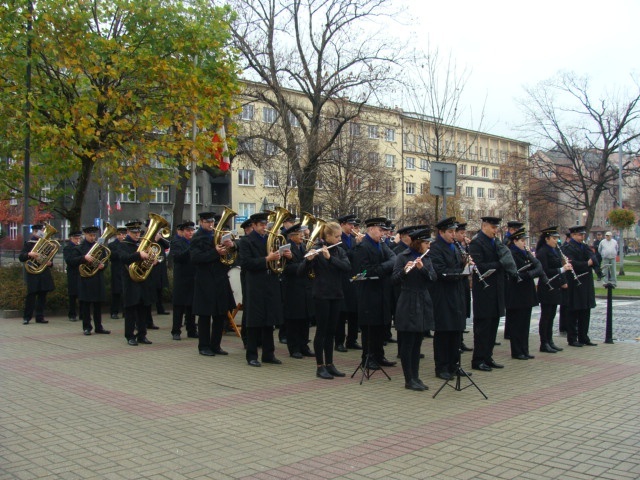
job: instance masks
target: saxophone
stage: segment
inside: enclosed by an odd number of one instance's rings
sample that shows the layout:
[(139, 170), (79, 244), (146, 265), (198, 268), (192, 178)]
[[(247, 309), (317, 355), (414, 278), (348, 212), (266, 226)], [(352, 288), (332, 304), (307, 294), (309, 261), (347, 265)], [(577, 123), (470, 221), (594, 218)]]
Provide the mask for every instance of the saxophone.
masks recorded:
[[(224, 226), (228, 219), (237, 215), (237, 213), (230, 208), (226, 206), (219, 222), (214, 230), (214, 234), (213, 241), (215, 246), (221, 244), (221, 239), (223, 234), (231, 233), (231, 231), (223, 230)], [(234, 264), (237, 258), (237, 250), (233, 249), (232, 251), (228, 252), (225, 256), (220, 258), (221, 263), (230, 266)]]
[(45, 224), (44, 229), (44, 235), (36, 243), (31, 251), (38, 253), (38, 257), (35, 259), (30, 259), (26, 261), (25, 266), (26, 271), (31, 274), (39, 274), (43, 273), (49, 263), (58, 251), (60, 247), (60, 243), (55, 240), (50, 240), (50, 238), (57, 233), (57, 230), (49, 224)]
[(142, 282), (148, 277), (155, 263), (159, 258), (162, 252), (162, 249), (159, 244), (154, 242), (155, 235), (161, 230), (163, 237), (168, 238), (170, 234), (168, 222), (161, 216), (153, 213), (149, 213), (150, 220), (148, 229), (144, 236), (140, 241), (137, 252), (145, 252), (149, 254), (149, 258), (145, 260), (140, 260), (132, 263), (128, 269), (130, 277), (134, 282)]
[[(271, 230), (267, 230), (268, 235), (266, 249), (268, 254), (279, 249), (281, 246), (286, 244), (286, 240), (282, 234), (280, 234), (280, 229), (285, 219), (291, 216), (290, 212), (286, 209), (282, 207), (276, 207), (276, 211), (269, 214), (269, 222), (273, 222)], [(282, 272), (286, 263), (286, 258), (280, 258), (279, 260), (269, 261), (268, 266), (271, 271), (278, 274), (282, 273)]]
[(91, 248), (87, 254), (94, 258), (92, 264), (81, 264), (79, 268), (79, 272), (82, 277), (86, 278), (94, 276), (99, 270), (99, 266), (105, 264), (111, 255), (111, 250), (106, 246), (107, 240), (117, 233), (117, 229), (107, 222), (105, 225), (105, 230), (102, 235)]

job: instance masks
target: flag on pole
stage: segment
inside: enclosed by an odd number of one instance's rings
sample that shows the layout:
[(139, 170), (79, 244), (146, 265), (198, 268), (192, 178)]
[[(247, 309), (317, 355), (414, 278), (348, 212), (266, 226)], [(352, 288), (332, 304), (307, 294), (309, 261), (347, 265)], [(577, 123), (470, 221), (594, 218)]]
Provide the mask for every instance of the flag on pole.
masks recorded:
[(118, 198), (116, 202), (116, 207), (115, 207), (117, 211), (120, 211), (121, 210), (121, 206), (120, 201)]
[(112, 211), (110, 203), (108, 203), (106, 204), (107, 210), (108, 215), (111, 215)]
[(226, 140), (226, 132), (223, 124), (213, 136), (214, 150), (213, 154), (218, 161), (220, 170), (224, 171), (228, 171), (230, 167), (230, 159), (228, 155), (228, 146)]

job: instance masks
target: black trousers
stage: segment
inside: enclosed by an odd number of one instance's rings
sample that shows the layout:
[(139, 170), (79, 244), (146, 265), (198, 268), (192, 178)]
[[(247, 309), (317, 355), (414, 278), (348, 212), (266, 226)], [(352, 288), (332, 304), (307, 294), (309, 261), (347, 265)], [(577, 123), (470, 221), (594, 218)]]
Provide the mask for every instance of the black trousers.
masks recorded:
[(362, 344), (363, 342), (362, 358), (363, 362), (369, 353), (371, 358), (377, 362), (381, 361), (384, 357), (384, 349), (383, 344), (385, 337), (385, 333), (387, 329), (386, 325), (364, 325), (362, 328)]
[(68, 318), (76, 318), (77, 316), (77, 311), (76, 307), (78, 302), (78, 296), (76, 295), (69, 295), (68, 298)]
[(93, 314), (93, 320), (96, 332), (103, 329), (101, 317), (102, 313), (102, 304), (99, 302), (90, 302), (80, 301), (79, 307), (80, 313), (80, 318), (83, 324), (83, 330), (92, 330), (91, 318), (91, 314)]
[(557, 305), (553, 304), (543, 304), (541, 306), (541, 310), (539, 324), (539, 329), (540, 343), (541, 345), (553, 343), (552, 336), (553, 338), (553, 326), (557, 311)]
[(567, 332), (567, 324), (569, 315), (568, 312), (568, 307), (564, 305), (560, 305), (559, 310), (559, 332)]
[(223, 330), (225, 325), (226, 315), (218, 315), (214, 316), (202, 315), (198, 315), (198, 333), (199, 339), (198, 350), (211, 349), (215, 351), (220, 349)]
[(246, 357), (247, 361), (256, 360), (258, 359), (258, 344), (260, 337), (262, 341), (262, 360), (269, 360), (274, 358), (275, 349), (272, 326), (264, 326), (262, 327), (243, 327), (243, 331), (246, 328), (247, 332), (247, 338)]
[(44, 320), (44, 309), (46, 301), (47, 291), (38, 291), (40, 292), (28, 293), (25, 298), (24, 315), (23, 319), (27, 320), (31, 320), (33, 316), (35, 309), (35, 316), (36, 320)]
[(286, 329), (287, 333), (287, 347), (290, 354), (297, 353), (301, 353), (306, 350), (309, 334), (309, 318), (285, 318)]
[(474, 344), (474, 349), (472, 359), (472, 364), (476, 365), (480, 363), (492, 360), (493, 351), (499, 324), (499, 316), (494, 317), (474, 317), (473, 322)]
[(188, 334), (193, 334), (197, 333), (195, 317), (192, 313), (192, 307), (189, 305), (172, 305), (173, 313), (172, 328), (171, 333), (181, 335), (181, 328), (183, 324), (183, 317), (185, 328)]
[(591, 309), (582, 309), (578, 310), (567, 310), (567, 321), (566, 325), (567, 331), (567, 339), (569, 343), (573, 343), (577, 341), (584, 344), (590, 342), (588, 334), (590, 323), (590, 317)]
[(397, 331), (400, 359), (405, 380), (408, 384), (413, 378), (414, 380), (419, 378), (419, 373), (420, 351), (424, 333), (422, 332), (417, 332)]
[(529, 355), (529, 334), (531, 313), (532, 309), (530, 308), (514, 309), (506, 309), (506, 315), (511, 325), (510, 332), (511, 354), (513, 356), (524, 355)]
[(112, 293), (111, 299), (110, 312), (113, 315), (117, 315), (122, 309), (123, 311), (122, 304), (122, 294), (118, 293)]
[[(347, 345), (345, 346), (353, 345), (357, 342), (358, 336), (358, 319), (357, 312), (351, 312), (341, 311), (339, 315), (339, 319), (336, 326), (335, 333), (335, 345)], [(346, 335), (345, 332), (345, 324), (346, 326)]]
[(318, 365), (327, 365), (333, 363), (334, 336), (340, 315), (340, 309), (341, 299), (315, 299), (316, 319), (316, 330), (314, 340), (314, 348), (316, 359)]
[(435, 370), (436, 375), (443, 373), (455, 374), (456, 372), (460, 358), (460, 349), (462, 338), (462, 333), (458, 331), (435, 331), (433, 342)]
[(125, 307), (124, 311), (125, 317), (124, 321), (125, 329), (125, 338), (130, 339), (136, 337), (135, 329), (137, 328), (137, 338), (141, 339), (147, 336), (147, 317), (151, 315), (151, 306), (149, 305), (138, 304), (131, 306)]

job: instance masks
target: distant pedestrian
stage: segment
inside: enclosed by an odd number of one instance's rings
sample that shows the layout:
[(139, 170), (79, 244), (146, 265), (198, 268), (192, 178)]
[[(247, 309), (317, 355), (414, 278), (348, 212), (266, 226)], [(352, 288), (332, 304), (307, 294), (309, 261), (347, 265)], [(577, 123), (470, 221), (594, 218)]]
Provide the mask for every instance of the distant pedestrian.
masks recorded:
[(605, 239), (601, 241), (598, 247), (598, 251), (602, 258), (602, 267), (608, 270), (603, 271), (605, 278), (605, 283), (615, 287), (617, 285), (616, 274), (616, 257), (618, 254), (618, 245), (616, 240), (612, 238), (612, 233), (608, 230), (605, 234)]

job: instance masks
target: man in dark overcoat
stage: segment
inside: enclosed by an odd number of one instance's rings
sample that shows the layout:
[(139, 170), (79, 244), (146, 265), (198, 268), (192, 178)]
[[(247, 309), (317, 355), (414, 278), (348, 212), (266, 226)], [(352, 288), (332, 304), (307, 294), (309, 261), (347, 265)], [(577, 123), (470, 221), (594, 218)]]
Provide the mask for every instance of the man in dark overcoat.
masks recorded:
[(363, 363), (369, 359), (368, 369), (375, 369), (381, 366), (393, 366), (397, 363), (387, 360), (384, 355), (384, 334), (391, 322), (392, 289), (391, 278), (396, 256), (383, 241), (386, 218), (382, 217), (365, 219), (366, 231), (365, 237), (356, 248), (353, 256), (354, 264), (354, 271), (361, 275), (362, 280), (355, 281), (358, 304), (358, 315), (359, 325), (362, 331), (363, 347), (362, 357)]
[(590, 341), (588, 334), (591, 309), (596, 306), (593, 276), (593, 271), (597, 264), (596, 256), (588, 251), (589, 247), (584, 241), (586, 234), (586, 230), (584, 226), (569, 227), (570, 240), (562, 245), (561, 249), (564, 254), (569, 259), (578, 280), (571, 274), (565, 275), (569, 286), (564, 292), (564, 298), (563, 302), (567, 307), (567, 315), (566, 324), (568, 345), (576, 347), (598, 345)]
[[(242, 322), (242, 326), (240, 330), (241, 339), (245, 348), (246, 348), (247, 341), (246, 336), (247, 332), (246, 327), (244, 307), (246, 291), (246, 270), (240, 268), (240, 280), (242, 299), (243, 311)], [(241, 251), (240, 244), (241, 242), (248, 241), (249, 235), (253, 230), (253, 224), (250, 218), (245, 219), (239, 227), (243, 229), (244, 235), (235, 240), (238, 255), (234, 266), (240, 267), (240, 255)]]
[(153, 343), (147, 337), (147, 318), (151, 316), (151, 307), (156, 298), (155, 285), (151, 282), (149, 277), (140, 282), (132, 280), (128, 268), (132, 263), (150, 259), (147, 251), (137, 251), (140, 241), (142, 223), (138, 221), (133, 221), (126, 224), (127, 236), (120, 247), (121, 259), (123, 267), (123, 280), (125, 324), (125, 337), (129, 345), (134, 346)]
[[(469, 252), (475, 264), (478, 273), (473, 275), (473, 320), (474, 348), (472, 360), (472, 369), (484, 371), (490, 371), (494, 368), (503, 368), (503, 365), (499, 364), (493, 360), (493, 353), (500, 317), (505, 315), (505, 271), (501, 262), (497, 243), (501, 241), (496, 238), (501, 218), (487, 216), (482, 218), (481, 229), (469, 245)], [(491, 269), (495, 269), (494, 273), (484, 279), (488, 287), (481, 282), (478, 275), (482, 275)]]
[(198, 316), (199, 353), (206, 356), (227, 355), (228, 353), (221, 348), (221, 342), (224, 326), (228, 318), (227, 313), (235, 307), (228, 274), (230, 267), (221, 261), (235, 246), (230, 238), (219, 244), (214, 243), (215, 223), (221, 217), (212, 212), (204, 212), (199, 214), (199, 229), (192, 238), (190, 252), (190, 258), (195, 270), (193, 305), (193, 314)]
[(173, 340), (180, 340), (183, 321), (186, 328), (188, 338), (198, 338), (196, 323), (192, 308), (194, 294), (195, 266), (191, 263), (190, 254), (190, 247), (195, 228), (194, 221), (185, 221), (177, 227), (177, 232), (172, 241), (169, 255), (173, 261), (173, 284), (172, 301), (173, 319), (171, 332)]
[[(41, 273), (31, 273), (25, 269), (24, 276), (27, 289), (25, 300), (23, 319), (23, 324), (28, 325), (35, 312), (35, 317), (36, 323), (49, 323), (44, 317), (44, 311), (47, 293), (54, 290), (54, 281), (50, 270), (53, 264), (51, 260)], [(37, 260), (40, 255), (36, 252), (32, 251), (39, 239), (44, 237), (44, 224), (35, 224), (31, 226), (32, 234), (31, 238), (25, 242), (19, 256), (19, 261), (25, 263), (29, 260)]]
[(67, 242), (63, 249), (63, 256), (66, 266), (67, 282), (68, 304), (68, 317), (70, 321), (77, 321), (77, 311), (76, 307), (78, 302), (78, 287), (79, 271), (77, 266), (73, 266), (69, 264), (69, 260), (75, 247), (82, 241), (82, 233), (81, 229), (76, 231), (71, 231)]
[(306, 252), (302, 236), (302, 227), (300, 223), (296, 223), (285, 231), (286, 237), (291, 246), (292, 258), (286, 262), (282, 275), (283, 303), (283, 314), (287, 335), (287, 346), (291, 357), (300, 359), (304, 356), (314, 356), (307, 343), (309, 336), (309, 327), (311, 319), (315, 316), (315, 308), (312, 296), (312, 279), (307, 275), (298, 276), (297, 272), (300, 264), (304, 261), (304, 256)]
[[(91, 321), (92, 315), (96, 334), (110, 334), (111, 332), (103, 328), (101, 319), (102, 311), (102, 305), (105, 300), (106, 294), (106, 288), (104, 276), (104, 270), (106, 266), (105, 262), (101, 262), (95, 266), (96, 270), (92, 276), (79, 276), (78, 289), (78, 296), (80, 304), (80, 318), (83, 324), (83, 331), (84, 335), (91, 335), (92, 331), (92, 326)], [(96, 243), (100, 229), (94, 226), (88, 226), (83, 228), (84, 240), (77, 246), (73, 250), (68, 261), (71, 266), (79, 269), (83, 264), (91, 268), (97, 260), (89, 253)]]
[(468, 285), (468, 276), (463, 274), (465, 265), (460, 250), (454, 243), (457, 225), (455, 217), (449, 217), (436, 224), (437, 234), (435, 241), (431, 243), (429, 254), (433, 267), (437, 275), (437, 280), (431, 287), (431, 295), (434, 306), (435, 330), (433, 344), (435, 368), (435, 375), (448, 381), (457, 373), (457, 368), (460, 358), (460, 350), (462, 334), (466, 324), (467, 315), (465, 302)]
[[(280, 255), (279, 251), (267, 252), (267, 213), (262, 213), (252, 214), (251, 219), (254, 230), (239, 245), (239, 252), (240, 264), (246, 275), (243, 319), (243, 329), (247, 328), (247, 337), (246, 358), (249, 366), (260, 367), (261, 363), (258, 359), (258, 339), (262, 338), (262, 363), (282, 364), (280, 360), (275, 357), (275, 347), (273, 337), (273, 330), (276, 325), (280, 325), (283, 319), (281, 289), (279, 276), (269, 268), (268, 262), (280, 260)], [(292, 255), (290, 251), (283, 254), (289, 260)]]
[[(359, 350), (363, 348), (358, 342), (358, 331), (357, 300), (355, 286), (350, 280), (352, 276), (357, 272), (352, 272), (343, 273), (342, 284), (344, 296), (341, 306), (340, 317), (336, 326), (335, 343), (335, 349), (340, 352), (347, 352), (349, 348)], [(353, 255), (356, 245), (359, 244), (364, 236), (355, 234), (354, 229), (356, 221), (356, 215), (352, 214), (343, 215), (338, 218), (342, 231), (341, 238), (341, 243), (337, 248), (342, 248), (346, 254), (352, 266), (353, 264)]]
[(119, 319), (119, 314), (123, 306), (122, 296), (123, 292), (123, 269), (119, 250), (122, 242), (125, 238), (127, 233), (126, 227), (118, 227), (116, 237), (108, 246), (111, 251), (110, 261), (109, 263), (111, 271), (111, 294), (110, 317), (112, 319)]

